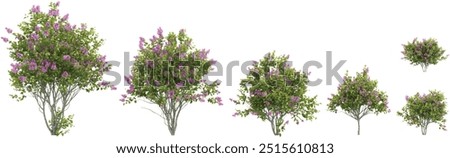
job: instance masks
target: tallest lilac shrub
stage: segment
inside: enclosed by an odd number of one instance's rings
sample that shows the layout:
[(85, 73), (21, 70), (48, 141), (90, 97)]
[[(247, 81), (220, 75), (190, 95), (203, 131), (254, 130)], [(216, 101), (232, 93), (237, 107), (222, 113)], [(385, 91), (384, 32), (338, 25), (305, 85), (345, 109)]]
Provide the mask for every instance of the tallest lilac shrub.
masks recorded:
[(212, 65), (216, 62), (208, 58), (209, 50), (203, 49), (196, 49), (192, 43), (192, 39), (186, 35), (185, 30), (181, 30), (177, 33), (171, 32), (166, 36), (163, 35), (163, 31), (160, 27), (155, 35), (148, 41), (141, 36), (139, 43), (139, 54), (135, 57), (135, 61), (132, 68), (132, 75), (125, 77), (126, 82), (130, 85), (127, 90), (127, 94), (123, 94), (120, 100), (126, 104), (135, 102), (139, 99), (151, 104), (155, 104), (161, 110), (157, 113), (150, 108), (147, 108), (162, 118), (171, 135), (175, 135), (178, 124), (178, 119), (182, 110), (188, 105), (195, 102), (208, 102), (222, 105), (222, 99), (216, 95), (220, 92), (217, 89), (220, 83), (219, 81), (209, 82), (203, 79), (212, 69)]
[(110, 87), (114, 89), (108, 82), (101, 81), (104, 72), (108, 71), (112, 67), (105, 60), (105, 56), (99, 55), (98, 50), (103, 42), (98, 36), (93, 28), (88, 28), (86, 24), (81, 24), (81, 28), (74, 25), (69, 22), (69, 14), (61, 15), (59, 9), (59, 2), (55, 3), (50, 3), (48, 12), (42, 12), (40, 6), (33, 6), (26, 16), (24, 21), (18, 25), (21, 32), (14, 32), (11, 28), (6, 28), (6, 32), (15, 38), (10, 40), (6, 37), (2, 37), (3, 41), (9, 44), (10, 56), (14, 61), (9, 72), (11, 85), (18, 93), (11, 95), (14, 99), (21, 101), (28, 95), (35, 99), (43, 116), (47, 128), (52, 135), (63, 135), (67, 133), (69, 129), (73, 124), (73, 115), (68, 115), (67, 111), (70, 106), (71, 101), (75, 98), (80, 91), (84, 90), (88, 92), (103, 89)]

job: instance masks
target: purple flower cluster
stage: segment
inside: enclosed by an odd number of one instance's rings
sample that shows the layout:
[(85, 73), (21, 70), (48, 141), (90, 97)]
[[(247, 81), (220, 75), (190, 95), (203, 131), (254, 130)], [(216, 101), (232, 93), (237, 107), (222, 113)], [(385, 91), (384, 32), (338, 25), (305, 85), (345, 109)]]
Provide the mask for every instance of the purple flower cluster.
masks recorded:
[(63, 60), (65, 61), (69, 61), (71, 59), (70, 55), (63, 55)]
[(216, 102), (220, 105), (218, 106), (221, 106), (223, 105), (222, 98), (221, 97), (217, 97), (215, 98)]
[[(84, 47), (80, 48), (80, 49), (82, 53), (82, 54), (87, 55), (89, 53), (88, 49), (87, 49)], [(106, 56), (102, 56), (101, 59), (101, 60), (103, 63), (106, 58)]]
[(252, 93), (254, 96), (265, 97), (268, 95), (267, 92), (259, 90), (260, 89), (257, 89), (252, 92)]
[(11, 34), (13, 32), (12, 29), (8, 28), (5, 28), (8, 34)]
[(33, 5), (31, 11), (31, 12), (35, 13), (39, 13), (40, 11), (40, 7), (38, 4), (37, 6)]
[(211, 50), (207, 50), (204, 49), (200, 50), (198, 54), (198, 58), (202, 60), (206, 59), (208, 54), (210, 51)]
[(9, 39), (5, 37), (1, 37), (2, 40), (4, 40), (2, 41), (6, 43), (9, 42)]
[(50, 11), (49, 9), (48, 15), (52, 16), (56, 16), (54, 17), (59, 16), (59, 10), (55, 9), (51, 9)]
[(144, 50), (145, 39), (142, 37), (140, 37), (139, 43), (139, 47), (141, 51)]
[(18, 72), (21, 65), (20, 63), (14, 63), (16, 64), (11, 64), (12, 69), (11, 70), (12, 73), (17, 74), (17, 72)]
[(301, 99), (297, 96), (291, 96), (290, 98), (290, 102), (294, 103), (298, 103), (300, 100)]
[(65, 70), (62, 74), (62, 75), (63, 78), (67, 78), (69, 75), (70, 74), (66, 71)]
[(36, 70), (37, 68), (37, 63), (33, 60), (32, 60), (28, 62), (28, 69), (32, 71)]
[(69, 16), (69, 14), (66, 14), (66, 16), (65, 14), (61, 20), (64, 21), (68, 20)]

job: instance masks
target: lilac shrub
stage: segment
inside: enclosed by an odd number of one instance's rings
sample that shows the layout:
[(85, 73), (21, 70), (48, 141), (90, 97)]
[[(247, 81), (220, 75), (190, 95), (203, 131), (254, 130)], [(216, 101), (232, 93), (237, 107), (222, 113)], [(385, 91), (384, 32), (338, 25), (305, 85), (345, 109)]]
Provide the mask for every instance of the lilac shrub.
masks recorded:
[(15, 99), (19, 101), (24, 100), (29, 93), (36, 101), (43, 116), (47, 128), (51, 134), (57, 136), (66, 134), (73, 125), (73, 116), (66, 113), (71, 104), (70, 104), (80, 91), (84, 90), (88, 92), (109, 88), (116, 89), (105, 81), (101, 81), (104, 73), (110, 70), (111, 66), (105, 61), (106, 57), (99, 54), (98, 51), (103, 42), (98, 36), (93, 28), (88, 28), (86, 24), (81, 24), (81, 28), (69, 22), (69, 14), (61, 15), (59, 9), (59, 2), (55, 3), (50, 3), (48, 12), (41, 11), (40, 5), (34, 6), (26, 15), (24, 21), (18, 25), (21, 32), (14, 32), (11, 28), (6, 28), (6, 32), (15, 38), (2, 37), (3, 41), (9, 44), (10, 57), (14, 60), (9, 71), (10, 80), (12, 86), (18, 93), (10, 95)]
[(127, 94), (123, 94), (120, 100), (123, 104), (135, 103), (139, 100), (156, 105), (160, 110), (160, 114), (148, 107), (147, 109), (161, 117), (168, 128), (171, 135), (175, 135), (181, 110), (185, 108), (186, 106), (195, 102), (209, 102), (214, 104), (223, 105), (222, 100), (217, 94), (221, 93), (217, 90), (220, 83), (218, 80), (209, 84), (202, 78), (212, 70), (212, 66), (216, 61), (208, 58), (209, 50), (203, 49), (197, 49), (192, 43), (192, 39), (186, 35), (185, 30), (181, 30), (177, 33), (171, 32), (166, 36), (163, 35), (163, 30), (159, 27), (157, 34), (148, 40), (140, 36), (139, 47), (139, 52), (135, 59), (130, 76), (125, 76), (125, 80), (130, 86), (126, 89)]

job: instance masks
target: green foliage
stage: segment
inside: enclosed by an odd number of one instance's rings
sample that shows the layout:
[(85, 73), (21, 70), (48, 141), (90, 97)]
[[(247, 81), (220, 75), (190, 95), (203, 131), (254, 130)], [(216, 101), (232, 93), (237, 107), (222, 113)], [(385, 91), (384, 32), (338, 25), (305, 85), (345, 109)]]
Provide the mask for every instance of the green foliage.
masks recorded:
[(62, 108), (58, 108), (55, 115), (57, 117), (53, 117), (50, 121), (49, 119), (49, 126), (52, 127), (56, 127), (53, 129), (56, 136), (63, 136), (69, 132), (69, 128), (73, 127), (73, 115), (68, 115), (70, 116), (65, 117), (63, 111), (60, 109)]
[(445, 50), (441, 48), (436, 40), (432, 38), (428, 39), (423, 39), (422, 41), (418, 41), (416, 37), (413, 41), (403, 45), (404, 50), (402, 52), (403, 56), (404, 55), (403, 59), (406, 60), (410, 61), (411, 64), (415, 66), (420, 64), (424, 72), (426, 71), (429, 65), (435, 65), (440, 61), (447, 59), (448, 55), (444, 55)]
[(439, 129), (446, 130), (445, 125), (446, 120), (445, 115), (447, 114), (445, 98), (444, 94), (439, 91), (433, 90), (426, 94), (422, 94), (417, 93), (412, 96), (406, 96), (406, 104), (401, 111), (397, 112), (398, 115), (402, 117), (407, 124), (412, 126), (421, 127), (423, 136), (427, 133), (427, 128), (430, 123), (436, 123), (439, 125)]
[(251, 114), (256, 116), (263, 121), (268, 120), (271, 124), (274, 135), (282, 136), (280, 135), (285, 129), (285, 125), (288, 124), (289, 116), (297, 124), (302, 121), (315, 119), (314, 114), (319, 111), (315, 108), (318, 104), (316, 101), (316, 96), (312, 97), (309, 97), (305, 94), (307, 93), (308, 75), (304, 71), (303, 73), (290, 66), (288, 62), (288, 56), (276, 56), (274, 51), (266, 55), (263, 59), (258, 62), (255, 62), (246, 78), (241, 80), (240, 85), (240, 93), (237, 100), (232, 100), (236, 104), (250, 104), (249, 108), (244, 110), (238, 110), (235, 115), (239, 115), (243, 117), (247, 116)]
[[(20, 101), (24, 99), (29, 93), (36, 100), (46, 120), (46, 124), (52, 135), (62, 135), (68, 132), (66, 129), (72, 126), (72, 115), (66, 118), (63, 114), (68, 108), (73, 98), (77, 95), (79, 91), (84, 90), (88, 92), (96, 90), (102, 90), (110, 87), (114, 89), (116, 88), (105, 81), (101, 82), (104, 72), (109, 71), (111, 67), (105, 60), (107, 56), (103, 56), (98, 53), (99, 47), (103, 44), (103, 40), (99, 38), (94, 28), (88, 28), (86, 24), (82, 24), (78, 27), (69, 22), (69, 14), (60, 17), (59, 2), (55, 3), (50, 3), (48, 12), (42, 12), (39, 6), (33, 6), (26, 15), (24, 21), (18, 25), (20, 32), (13, 32), (12, 29), (6, 28), (7, 32), (15, 37), (12, 41), (5, 37), (2, 39), (9, 44), (10, 57), (14, 62), (9, 73), (11, 85), (18, 93), (11, 95), (13, 99)], [(50, 116), (49, 120), (46, 116)]]
[(336, 113), (339, 109), (349, 116), (358, 121), (358, 136), (360, 131), (359, 121), (365, 116), (371, 113), (377, 114), (381, 113), (385, 113), (389, 112), (388, 105), (387, 96), (384, 92), (377, 89), (377, 80), (371, 80), (368, 74), (369, 71), (367, 67), (364, 67), (363, 72), (358, 72), (355, 77), (349, 76), (348, 71), (345, 76), (342, 84), (338, 86), (337, 94), (332, 94), (332, 96), (329, 100), (328, 109), (331, 111)]
[(159, 28), (157, 34), (148, 41), (141, 37), (139, 43), (140, 49), (132, 68), (132, 75), (125, 77), (126, 82), (130, 85), (127, 91), (128, 94), (124, 94), (120, 100), (126, 104), (137, 102), (137, 99), (142, 99), (150, 103), (158, 105), (161, 110), (162, 114), (155, 113), (162, 117), (168, 127), (171, 134), (174, 135), (176, 130), (178, 117), (182, 109), (189, 104), (196, 102), (206, 102), (222, 105), (222, 99), (215, 95), (219, 95), (218, 87), (220, 84), (219, 80), (209, 83), (203, 79), (213, 68), (212, 67), (215, 61), (207, 57), (209, 50), (203, 49), (197, 49), (192, 43), (192, 39), (188, 37), (184, 30), (181, 30), (177, 33), (171, 32), (165, 37), (161, 28)]

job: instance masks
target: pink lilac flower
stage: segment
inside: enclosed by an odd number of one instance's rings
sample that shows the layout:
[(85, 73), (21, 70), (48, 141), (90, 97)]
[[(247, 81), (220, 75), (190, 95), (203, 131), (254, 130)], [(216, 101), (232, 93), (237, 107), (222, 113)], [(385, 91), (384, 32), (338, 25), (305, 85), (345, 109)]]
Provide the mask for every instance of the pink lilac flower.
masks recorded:
[(140, 37), (139, 46), (140, 50), (144, 50), (144, 46), (145, 40), (143, 37)]
[(57, 6), (61, 5), (60, 4), (60, 1), (58, 1), (54, 4)]
[(41, 27), (39, 26), (35, 26), (35, 30), (36, 32), (40, 32), (41, 31)]
[(125, 100), (126, 99), (123, 98), (119, 99), (121, 102), (125, 102)]
[(43, 66), (41, 68), (41, 72), (44, 73), (46, 73), (48, 70), (48, 68)]
[(177, 83), (176, 86), (177, 89), (184, 87), (184, 85), (181, 81), (180, 83)]
[(235, 117), (240, 113), (236, 112), (231, 116)]
[(110, 86), (111, 90), (117, 90), (117, 87), (113, 85)]
[(49, 33), (48, 31), (44, 31), (43, 35), (46, 37), (50, 34)]
[(217, 97), (215, 98), (218, 103), (221, 107), (222, 104), (223, 106), (222, 99), (221, 97)]
[(124, 78), (127, 84), (131, 84), (131, 78), (128, 76), (124, 76)]
[(19, 80), (22, 82), (25, 82), (27, 78), (24, 76), (19, 76)]
[(13, 32), (12, 29), (8, 28), (5, 28), (8, 34), (11, 34)]
[(146, 60), (146, 66), (152, 68), (154, 65), (153, 61), (149, 60)]
[(34, 43), (33, 42), (29, 40), (28, 42), (27, 40), (28, 48), (31, 50), (35, 49), (34, 48)]
[(55, 23), (53, 27), (54, 27), (55, 30), (59, 30), (60, 25), (58, 24), (60, 23)]
[(71, 31), (72, 29), (72, 27), (68, 22), (64, 27), (66, 31)]
[(161, 38), (163, 37), (163, 31), (161, 27), (159, 27), (157, 31), (158, 36)]
[(65, 14), (61, 20), (64, 21), (68, 20), (69, 16), (69, 14), (66, 14), (66, 16)]
[(155, 42), (157, 39), (157, 38), (154, 34), (150, 40), (151, 42)]
[(40, 7), (38, 4), (36, 7), (34, 4), (31, 10), (33, 13), (39, 13), (40, 11)]
[(209, 61), (211, 65), (215, 65), (217, 61), (212, 59), (210, 60)]
[(59, 10), (55, 9), (57, 10), (52, 9), (51, 11), (50, 9), (48, 14), (51, 16), (55, 16), (55, 17), (59, 15)]
[(99, 84), (102, 86), (106, 86), (109, 85), (109, 82), (105, 81), (103, 81)]
[(0, 38), (4, 41), (3, 42), (7, 43), (9, 41), (8, 38), (4, 37), (2, 37)]
[(199, 58), (202, 59), (202, 60), (207, 58), (207, 54), (209, 53), (209, 50), (202, 49), (199, 53)]
[(104, 55), (100, 57), (97, 59), (98, 61), (104, 63), (106, 59), (106, 55)]
[(17, 58), (22, 58), (23, 56), (23, 54), (21, 53), (16, 53)]
[(21, 67), (20, 63), (14, 63), (16, 64), (11, 64), (12, 67), (11, 72), (13, 72), (15, 75), (19, 70), (20, 65)]
[(193, 83), (196, 81), (192, 78), (190, 78), (189, 77), (188, 82), (192, 84)]
[(126, 98), (128, 96), (125, 94), (120, 95), (123, 97), (121, 98)]
[(168, 93), (168, 97), (171, 98), (175, 97), (174, 96), (174, 91), (172, 90), (171, 89)]
[(56, 63), (52, 63), (50, 67), (51, 67), (51, 70), (56, 70), (57, 68)]
[(161, 51), (161, 46), (158, 44), (152, 49), (154, 53), (159, 53), (160, 49)]
[(299, 97), (297, 96), (291, 96), (290, 100), (291, 98), (291, 102), (295, 103), (299, 101)]
[(28, 69), (32, 71), (37, 69), (37, 63), (33, 60), (28, 63), (29, 65)]
[(36, 33), (32, 33), (31, 36), (31, 38), (35, 41), (36, 41), (40, 38), (39, 37)]
[(127, 91), (128, 94), (132, 94), (134, 91), (135, 90), (134, 85), (130, 85), (128, 90)]
[[(88, 50), (86, 48), (82, 47), (81, 49), (80, 47), (81, 52), (85, 55), (89, 54), (88, 53)], [(106, 59), (106, 56), (105, 57)]]
[(81, 25), (81, 29), (84, 30), (87, 28), (87, 25), (83, 23)]
[(69, 75), (70, 74), (66, 71), (65, 70), (62, 74), (62, 75), (63, 78), (67, 78)]
[(70, 55), (64, 55), (63, 58), (63, 60), (68, 61), (71, 59)]

